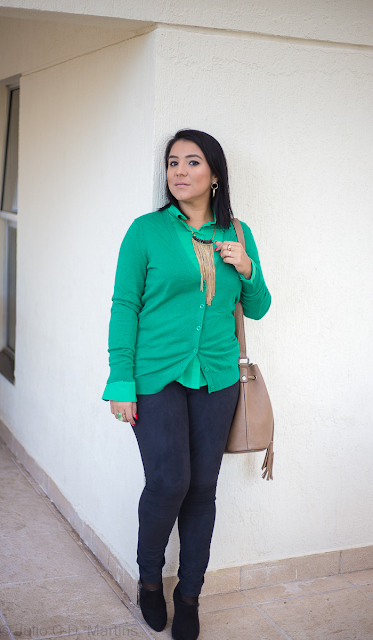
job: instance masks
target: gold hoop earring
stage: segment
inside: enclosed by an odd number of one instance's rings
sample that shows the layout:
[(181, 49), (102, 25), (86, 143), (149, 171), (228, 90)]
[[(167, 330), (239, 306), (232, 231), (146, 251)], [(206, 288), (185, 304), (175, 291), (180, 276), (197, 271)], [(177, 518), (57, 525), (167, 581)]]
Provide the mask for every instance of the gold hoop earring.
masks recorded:
[(215, 193), (218, 188), (218, 184), (217, 182), (213, 182), (211, 185), (211, 188), (213, 192), (212, 195), (213, 199), (215, 197)]

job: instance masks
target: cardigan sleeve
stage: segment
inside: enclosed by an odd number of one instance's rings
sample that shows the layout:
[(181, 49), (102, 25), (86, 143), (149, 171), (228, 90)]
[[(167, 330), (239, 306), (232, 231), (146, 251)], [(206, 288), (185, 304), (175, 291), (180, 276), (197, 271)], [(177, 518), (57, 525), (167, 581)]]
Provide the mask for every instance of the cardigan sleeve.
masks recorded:
[(252, 262), (252, 274), (250, 279), (246, 279), (241, 273), (240, 278), (242, 282), (241, 300), (243, 308), (244, 315), (249, 318), (259, 320), (266, 314), (271, 304), (271, 295), (267, 287), (263, 276), (258, 251), (251, 230), (246, 223), (241, 221), (241, 223), (245, 239), (245, 249)]
[(147, 267), (147, 255), (143, 236), (139, 228), (138, 219), (135, 219), (130, 226), (121, 244), (116, 271), (109, 327), (108, 346), (110, 373), (102, 400), (137, 401), (135, 380), (133, 374), (135, 349), (138, 323), (138, 314), (142, 307), (142, 297), (144, 292)]

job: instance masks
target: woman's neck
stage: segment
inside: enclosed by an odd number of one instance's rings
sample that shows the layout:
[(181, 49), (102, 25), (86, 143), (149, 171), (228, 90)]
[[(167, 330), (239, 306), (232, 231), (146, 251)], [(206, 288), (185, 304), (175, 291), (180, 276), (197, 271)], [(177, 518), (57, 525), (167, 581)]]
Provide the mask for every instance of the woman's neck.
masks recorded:
[(204, 205), (200, 206), (189, 203), (179, 201), (179, 206), (181, 210), (188, 218), (188, 223), (196, 229), (198, 230), (205, 223), (214, 221), (214, 215), (210, 206), (208, 205)]

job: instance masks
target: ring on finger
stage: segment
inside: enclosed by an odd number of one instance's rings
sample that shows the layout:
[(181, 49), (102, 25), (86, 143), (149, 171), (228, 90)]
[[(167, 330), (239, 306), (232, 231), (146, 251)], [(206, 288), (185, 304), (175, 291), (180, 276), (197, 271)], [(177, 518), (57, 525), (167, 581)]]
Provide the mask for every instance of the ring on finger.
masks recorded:
[(231, 249), (231, 244), (229, 243), (227, 248), (229, 252)]
[(116, 418), (120, 421), (124, 421), (124, 418), (122, 413), (118, 412), (116, 414)]

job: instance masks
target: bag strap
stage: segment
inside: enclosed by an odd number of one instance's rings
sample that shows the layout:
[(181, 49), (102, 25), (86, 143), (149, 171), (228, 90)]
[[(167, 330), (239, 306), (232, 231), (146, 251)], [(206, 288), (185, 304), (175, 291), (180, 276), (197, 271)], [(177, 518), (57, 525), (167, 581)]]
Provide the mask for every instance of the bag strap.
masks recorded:
[[(247, 355), (246, 341), (244, 325), (244, 317), (242, 305), (241, 301), (238, 301), (236, 305), (234, 314), (235, 318), (235, 332), (239, 343), (240, 349), (240, 360), (246, 359), (246, 368), (249, 362), (249, 359)], [(233, 218), (232, 222), (235, 228), (236, 234), (239, 241), (245, 250), (245, 240), (243, 232), (241, 223), (237, 218)], [(240, 364), (240, 376), (241, 374), (241, 362)], [(246, 373), (247, 376), (247, 370)]]
[[(241, 376), (246, 375), (246, 380), (249, 378), (248, 371), (249, 359), (246, 354), (246, 342), (244, 326), (244, 318), (242, 304), (239, 300), (236, 305), (235, 312), (235, 323), (236, 335), (238, 339), (240, 348), (240, 356), (239, 365), (240, 379), (241, 381)], [(262, 478), (268, 480), (273, 479), (273, 467), (274, 453), (273, 449), (274, 429), (274, 422), (273, 424), (272, 438), (266, 452), (265, 458), (262, 467), (263, 471)], [(242, 245), (245, 250), (245, 240), (241, 223), (237, 218), (233, 218), (232, 220), (238, 240)], [(245, 362), (241, 362), (242, 359)]]

